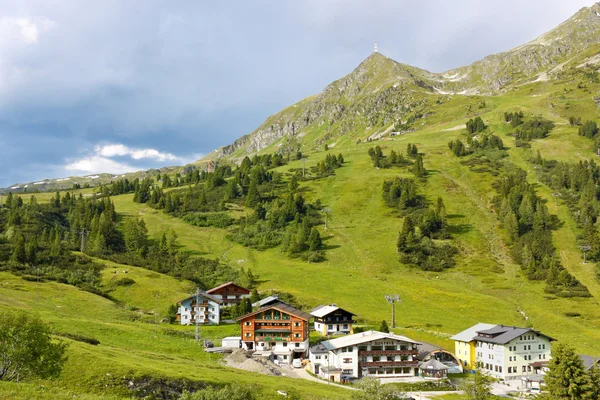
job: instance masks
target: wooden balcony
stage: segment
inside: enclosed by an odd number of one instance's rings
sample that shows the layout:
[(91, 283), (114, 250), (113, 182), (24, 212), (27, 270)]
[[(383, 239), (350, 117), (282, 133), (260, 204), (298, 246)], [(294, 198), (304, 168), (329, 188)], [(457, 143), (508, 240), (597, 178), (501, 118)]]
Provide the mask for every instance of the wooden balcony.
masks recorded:
[(363, 368), (374, 367), (417, 367), (419, 364), (419, 362), (415, 360), (416, 361), (388, 361), (366, 362), (359, 362), (359, 367), (365, 367)]

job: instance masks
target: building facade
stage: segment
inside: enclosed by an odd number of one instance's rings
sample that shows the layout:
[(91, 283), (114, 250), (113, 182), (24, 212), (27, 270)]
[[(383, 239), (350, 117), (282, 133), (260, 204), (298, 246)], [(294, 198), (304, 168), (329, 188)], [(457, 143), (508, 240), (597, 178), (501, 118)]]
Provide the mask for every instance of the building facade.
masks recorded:
[(176, 318), (182, 325), (186, 325), (195, 324), (197, 320), (201, 324), (220, 324), (220, 300), (198, 290), (197, 293), (178, 302), (178, 312)]
[(348, 334), (353, 333), (353, 323), (356, 323), (353, 319), (354, 314), (351, 313), (335, 305), (327, 305), (323, 306), (319, 306), (310, 312), (314, 317), (314, 330), (325, 336), (337, 334)]
[(242, 299), (246, 297), (250, 297), (250, 290), (245, 288), (238, 285), (233, 282), (228, 282), (221, 285), (206, 291), (206, 293), (220, 300), (223, 306), (233, 306), (239, 304)]
[(306, 354), (309, 344), (309, 321), (311, 315), (286, 304), (277, 303), (262, 308), (237, 319), (241, 323), (242, 339), (242, 348), (260, 353), (281, 363), (291, 363), (294, 358), (303, 358)]
[[(310, 357), (313, 371), (324, 379), (339, 381), (367, 376), (373, 376), (379, 378), (413, 377), (418, 375), (419, 362), (417, 358), (418, 352), (418, 343), (406, 337), (393, 334), (374, 331), (367, 331), (325, 341), (318, 346), (312, 347)], [(328, 354), (323, 353), (325, 348)], [(317, 362), (317, 356), (321, 356)]]
[(475, 364), (491, 375), (499, 379), (510, 380), (518, 379), (539, 373), (538, 365), (543, 365), (551, 359), (551, 343), (554, 339), (530, 328), (521, 328), (512, 326), (496, 325), (495, 326), (476, 329), (475, 334), (472, 338), (473, 348), (470, 355), (471, 358), (474, 351)]

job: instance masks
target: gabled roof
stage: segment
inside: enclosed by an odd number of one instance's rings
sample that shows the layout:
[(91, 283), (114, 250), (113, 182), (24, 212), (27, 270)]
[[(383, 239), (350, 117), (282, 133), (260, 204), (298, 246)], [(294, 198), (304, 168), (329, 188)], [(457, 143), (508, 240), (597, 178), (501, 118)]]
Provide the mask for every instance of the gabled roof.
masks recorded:
[(284, 304), (288, 304), (278, 298), (278, 294), (274, 294), (256, 302), (252, 304), (253, 309), (254, 308), (261, 307), (269, 305), (273, 303), (279, 302)]
[(345, 312), (351, 315), (356, 315), (343, 309), (335, 305), (321, 305), (312, 310), (311, 313), (314, 316), (320, 318), (324, 317), (334, 312), (335, 311), (340, 310)]
[[(199, 295), (199, 296), (204, 297), (215, 302), (219, 304), (221, 303), (221, 300), (214, 297), (204, 292), (200, 292)], [(185, 301), (189, 299), (196, 298), (196, 294), (195, 293), (183, 299), (177, 302), (180, 304)]]
[(470, 342), (474, 340), (473, 338), (477, 335), (477, 332), (482, 330), (489, 329), (493, 328), (495, 325), (483, 323), (479, 323), (451, 337), (452, 340), (464, 342)]
[(248, 292), (249, 294), (250, 290), (241, 286), (237, 284), (232, 281), (230, 281), (218, 286), (213, 288), (206, 291), (206, 293), (211, 293), (218, 290), (228, 286), (235, 286)]
[(242, 316), (237, 318), (236, 320), (239, 321), (262, 312), (272, 309), (276, 309), (285, 313), (293, 315), (307, 321), (313, 316), (303, 311), (297, 309), (283, 302), (279, 302), (259, 309), (259, 310), (253, 312)]
[(362, 332), (338, 338), (332, 339), (322, 342), (322, 343), (328, 350), (332, 350), (345, 347), (382, 339), (388, 339), (416, 344), (420, 344), (404, 336), (396, 335), (392, 333), (387, 333), (370, 330), (371, 331)]
[(474, 337), (474, 340), (489, 343), (504, 345), (521, 336), (531, 332), (547, 338), (551, 341), (554, 341), (554, 339), (531, 328), (523, 328), (512, 326), (497, 325), (491, 328), (477, 331), (477, 336)]

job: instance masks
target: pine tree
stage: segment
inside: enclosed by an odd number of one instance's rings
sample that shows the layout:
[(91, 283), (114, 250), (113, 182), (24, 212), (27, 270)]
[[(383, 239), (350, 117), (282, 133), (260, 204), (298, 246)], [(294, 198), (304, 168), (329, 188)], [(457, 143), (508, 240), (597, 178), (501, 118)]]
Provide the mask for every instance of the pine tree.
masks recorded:
[(318, 229), (316, 227), (312, 227), (308, 240), (308, 244), (310, 252), (311, 251), (315, 251), (320, 249), (322, 245), (322, 240), (319, 233)]
[(383, 320), (380, 325), (379, 330), (380, 332), (389, 333), (389, 328), (387, 322), (384, 320)]
[(590, 383), (590, 378), (586, 372), (581, 359), (577, 354), (572, 346), (559, 342), (552, 346), (552, 357), (548, 365), (549, 370), (546, 375), (545, 379), (546, 389), (553, 399), (578, 400), (587, 398), (592, 391)]
[(17, 238), (12, 250), (11, 258), (13, 262), (24, 263), (25, 262), (27, 257), (26, 258), (25, 240), (22, 234), (20, 234)]
[(423, 177), (426, 175), (426, 171), (424, 167), (422, 155), (417, 155), (415, 162), (412, 168), (412, 171), (415, 176), (419, 178)]

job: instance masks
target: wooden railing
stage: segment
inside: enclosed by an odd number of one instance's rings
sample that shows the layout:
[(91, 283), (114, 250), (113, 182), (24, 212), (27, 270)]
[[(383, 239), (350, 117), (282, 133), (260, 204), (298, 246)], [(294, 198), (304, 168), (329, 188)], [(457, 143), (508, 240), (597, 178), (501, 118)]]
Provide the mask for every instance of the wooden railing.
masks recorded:
[(359, 362), (359, 367), (398, 367), (413, 366), (415, 367), (419, 365), (419, 361), (379, 361), (375, 362)]

